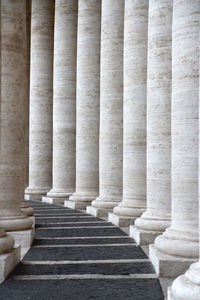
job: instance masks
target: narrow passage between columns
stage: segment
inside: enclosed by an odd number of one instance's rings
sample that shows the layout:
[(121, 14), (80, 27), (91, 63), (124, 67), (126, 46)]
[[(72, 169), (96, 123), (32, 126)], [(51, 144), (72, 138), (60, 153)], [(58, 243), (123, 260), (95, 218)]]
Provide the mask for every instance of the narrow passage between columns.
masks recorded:
[(164, 299), (160, 285), (153, 268), (148, 258), (139, 246), (119, 228), (108, 222), (80, 211), (70, 209), (57, 205), (53, 205), (37, 201), (28, 201), (29, 205), (35, 209), (36, 225), (36, 230), (35, 239), (31, 248), (23, 260), (0, 286), (0, 291), (1, 299), (17, 300), (26, 299), (49, 299), (47, 300), (56, 299), (62, 300), (67, 299), (73, 300), (90, 299), (107, 299), (112, 300), (116, 299), (153, 300), (162, 300)]

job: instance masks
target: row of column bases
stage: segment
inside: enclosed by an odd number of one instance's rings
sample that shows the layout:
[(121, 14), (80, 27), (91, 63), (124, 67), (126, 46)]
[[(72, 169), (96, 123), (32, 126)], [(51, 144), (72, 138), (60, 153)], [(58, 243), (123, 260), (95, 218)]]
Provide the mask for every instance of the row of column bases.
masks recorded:
[[(130, 226), (130, 233), (139, 245), (150, 245), (150, 258), (158, 275), (165, 277), (177, 277), (169, 291), (168, 299), (200, 299), (200, 263), (191, 264), (199, 258), (198, 182), (199, 140), (199, 26), (200, 0), (187, 1), (173, 0), (92, 0), (32, 0), (31, 15), (31, 27), (29, 153), (29, 185), (25, 192), (26, 200), (39, 199), (49, 202), (64, 203), (68, 207), (78, 209), (87, 208), (87, 212), (96, 216), (104, 216), (109, 214), (109, 220), (119, 226)], [(34, 212), (22, 202), (25, 183), (25, 128), (28, 92), (27, 75), (27, 1), (1, 1), (1, 76), (0, 183), (0, 255), (1, 263), (6, 252), (13, 257), (16, 248), (13, 238), (5, 233), (9, 231), (14, 237), (22, 235), (20, 243), (24, 241), (24, 232), (29, 232), (32, 237), (34, 219), (30, 215)], [(10, 267), (5, 270), (4, 274), (13, 267), (14, 263), (11, 259)], [(182, 274), (191, 266), (188, 272)]]

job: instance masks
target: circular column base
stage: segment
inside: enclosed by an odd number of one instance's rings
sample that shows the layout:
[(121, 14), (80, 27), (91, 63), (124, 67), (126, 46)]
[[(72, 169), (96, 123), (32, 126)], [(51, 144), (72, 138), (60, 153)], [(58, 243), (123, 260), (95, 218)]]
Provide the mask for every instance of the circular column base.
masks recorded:
[(157, 231), (162, 232), (171, 225), (171, 221), (170, 218), (167, 218), (160, 216), (147, 215), (147, 213), (143, 213), (141, 217), (136, 219), (135, 224), (135, 226), (143, 230), (152, 231)]
[(0, 227), (4, 229), (6, 231), (15, 231), (22, 230), (31, 229), (33, 225), (33, 220), (30, 218), (29, 218), (23, 214), (22, 215), (16, 216), (4, 217), (0, 217)]
[(142, 213), (143, 213), (145, 209), (143, 208), (137, 207), (133, 207), (123, 206), (121, 202), (119, 205), (114, 207), (113, 211), (116, 215), (124, 217), (140, 217)]
[(93, 201), (92, 201), (91, 205), (96, 208), (111, 209), (112, 209), (120, 203), (122, 199), (121, 197), (108, 197), (100, 196), (97, 198)]
[(156, 238), (154, 243), (156, 248), (159, 251), (164, 254), (172, 255), (173, 256), (177, 256), (194, 259), (199, 257), (199, 248), (198, 237), (196, 240), (192, 240), (191, 236), (188, 235), (187, 238), (185, 234), (182, 235), (181, 232), (171, 230), (171, 228), (168, 228), (164, 233)]
[(190, 269), (183, 275), (180, 276), (176, 279), (174, 281), (171, 287), (169, 288), (168, 293), (168, 300), (199, 300), (200, 298), (200, 264), (199, 262), (191, 265)]
[(53, 189), (51, 190), (47, 193), (47, 197), (58, 198), (69, 198), (72, 194), (74, 192), (72, 189), (71, 191), (57, 190), (54, 189), (53, 191)]

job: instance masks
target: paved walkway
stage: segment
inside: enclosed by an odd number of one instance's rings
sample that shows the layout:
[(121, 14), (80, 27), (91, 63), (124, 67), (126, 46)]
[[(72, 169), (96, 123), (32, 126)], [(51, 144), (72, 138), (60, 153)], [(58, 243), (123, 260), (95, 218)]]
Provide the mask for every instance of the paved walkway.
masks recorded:
[(36, 201), (27, 202), (35, 209), (36, 223), (36, 230), (35, 239), (32, 247), (19, 265), (14, 270), (7, 280), (0, 285), (0, 300), (23, 300), (27, 299), (36, 300), (86, 300), (90, 299), (113, 300), (164, 300), (160, 285), (153, 268), (147, 257), (140, 247), (136, 246), (133, 240), (126, 235), (122, 230), (110, 223), (82, 212), (73, 210), (56, 205), (52, 205)]

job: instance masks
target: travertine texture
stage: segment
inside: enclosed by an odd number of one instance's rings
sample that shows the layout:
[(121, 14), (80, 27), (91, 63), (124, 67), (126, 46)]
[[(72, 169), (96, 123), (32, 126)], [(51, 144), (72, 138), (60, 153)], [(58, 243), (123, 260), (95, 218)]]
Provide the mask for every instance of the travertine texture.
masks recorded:
[[(76, 191), (70, 198), (70, 202), (85, 202), (87, 204), (95, 198), (98, 194), (99, 146), (99, 104), (100, 82), (100, 19), (101, 13), (100, 0), (79, 0), (78, 15), (77, 60), (77, 74), (76, 117)], [(68, 206), (67, 201), (64, 205)]]
[(76, 37), (77, 27), (77, 16), (78, 0), (56, 0), (55, 11), (54, 42), (54, 69), (53, 108), (53, 189), (46, 195), (50, 197), (67, 197), (73, 193), (75, 189), (75, 139), (76, 117), (76, 45), (77, 41)]
[(32, 220), (20, 211), (21, 203), (24, 197), (24, 184), (25, 146), (24, 109), (24, 104), (27, 99), (26, 88), (26, 0), (21, 0), (11, 1), (1, 1), (1, 87), (0, 110), (0, 226), (7, 231), (16, 231), (32, 228)]
[[(200, 97), (200, 92), (198, 84), (199, 80), (199, 56), (199, 46), (200, 4), (199, 0), (195, 0), (189, 3), (182, 1), (174, 0), (174, 15), (175, 21), (173, 30), (174, 34), (174, 48), (175, 62), (179, 65), (174, 65), (173, 69), (175, 73), (174, 78), (174, 83), (173, 88), (178, 87), (179, 95), (183, 97), (184, 103), (190, 102), (191, 110), (187, 106), (185, 113), (185, 117), (194, 116), (194, 111), (197, 118), (199, 101)], [(193, 190), (197, 191), (197, 186), (196, 179), (197, 173), (196, 168), (198, 163), (194, 152), (190, 158), (191, 161), (195, 162), (195, 166), (191, 164), (191, 169), (189, 170), (189, 166), (187, 162), (185, 172), (189, 171), (190, 181), (186, 191), (188, 203), (188, 206), (185, 206), (186, 198), (181, 199), (178, 207), (179, 213), (182, 213), (183, 220), (184, 224), (180, 224), (180, 221), (175, 224), (172, 218), (172, 230), (174, 225), (177, 234), (175, 238), (179, 235), (181, 240), (184, 237), (179, 233), (181, 228), (189, 233), (184, 236), (185, 242), (180, 240), (180, 247), (184, 247), (186, 254), (190, 251), (192, 255), (197, 256), (197, 248), (196, 241), (198, 237), (197, 232), (198, 227), (197, 222), (200, 221), (200, 212), (198, 221), (196, 218), (198, 212), (196, 191), (194, 195), (191, 194)], [(177, 278), (169, 289), (168, 292), (168, 300), (200, 300), (200, 261), (191, 265), (190, 269), (183, 275)], [(189, 137), (185, 136), (185, 138), (189, 139), (188, 143), (192, 143), (190, 148), (188, 150), (192, 151), (193, 147), (197, 148), (198, 138), (193, 135), (197, 133), (197, 120), (192, 120), (190, 117), (187, 123)], [(180, 77), (177, 68), (182, 66), (182, 77)], [(182, 201), (183, 199), (184, 210), (180, 210)], [(178, 217), (173, 212), (172, 217)], [(188, 249), (184, 246), (188, 242)], [(182, 53), (180, 53), (180, 49), (184, 49)], [(181, 86), (185, 88), (181, 92)], [(186, 172), (182, 175), (186, 177)], [(171, 208), (175, 209), (174, 204)], [(186, 184), (183, 182), (182, 187)], [(183, 59), (184, 61), (184, 69), (183, 66)], [(173, 93), (173, 98), (176, 96)], [(183, 131), (181, 135), (183, 138)], [(179, 247), (177, 250), (180, 251)]]
[(123, 200), (119, 205), (114, 208), (115, 218), (121, 225), (126, 224), (126, 226), (132, 223), (135, 218), (141, 215), (146, 206), (146, 88), (147, 66), (147, 51), (148, 1), (141, 0), (137, 1), (133, 0), (125, 0), (125, 7), (124, 32), (124, 95), (123, 114), (124, 118), (123, 125)]
[(123, 82), (123, 32), (124, 10), (124, 0), (102, 0), (102, 11), (101, 34), (101, 76), (100, 115), (100, 135), (99, 182), (99, 196), (96, 200), (92, 202), (92, 206), (96, 208), (111, 209), (121, 201), (122, 197), (122, 138), (123, 134), (122, 129), (123, 125), (122, 118)]
[(39, 1), (41, 0), (32, 0), (31, 31), (31, 60), (30, 83), (30, 105), (29, 154), (29, 186), (26, 190), (26, 195), (33, 195), (38, 199), (49, 191), (52, 185), (52, 113), (53, 91), (53, 26), (54, 4), (54, 0)]
[[(28, 160), (29, 154), (29, 91), (30, 71), (30, 32), (31, 12), (31, 0), (27, 0), (26, 3), (26, 72), (27, 76), (26, 81), (26, 90), (27, 96), (24, 100), (24, 119), (25, 137), (25, 141), (24, 145), (25, 149), (24, 162), (24, 186), (26, 187), (28, 186), (29, 162), (29, 158)], [(32, 216), (34, 213), (34, 209), (30, 207), (29, 206), (23, 199), (21, 205), (21, 210), (28, 216)]]
[(163, 232), (170, 224), (171, 194), (171, 106), (171, 50), (172, 28), (172, 0), (150, 0), (149, 5), (148, 45), (148, 64), (147, 97), (147, 210), (142, 214), (141, 218), (135, 220), (135, 224), (138, 230), (146, 230), (155, 237), (154, 232)]

